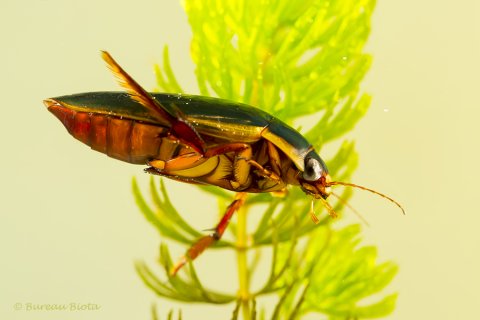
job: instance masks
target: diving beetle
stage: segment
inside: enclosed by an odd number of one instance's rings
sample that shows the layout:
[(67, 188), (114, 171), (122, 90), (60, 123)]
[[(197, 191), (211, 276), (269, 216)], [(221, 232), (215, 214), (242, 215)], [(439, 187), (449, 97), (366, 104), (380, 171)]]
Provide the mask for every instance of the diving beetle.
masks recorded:
[[(93, 92), (68, 95), (44, 100), (44, 104), (63, 124), (71, 135), (92, 148), (109, 156), (129, 163), (147, 165), (146, 172), (187, 183), (212, 185), (237, 192), (234, 201), (230, 204), (221, 220), (210, 235), (204, 236), (195, 243), (172, 271), (173, 275), (189, 260), (193, 260), (208, 247), (221, 238), (233, 214), (245, 201), (246, 193), (274, 192), (283, 191), (289, 185), (299, 186), (306, 194), (322, 201), (331, 215), (336, 214), (326, 200), (331, 193), (331, 186), (342, 185), (360, 188), (372, 192), (388, 199), (403, 209), (395, 200), (373, 190), (358, 185), (331, 180), (326, 164), (307, 140), (297, 131), (268, 113), (249, 105), (216, 98), (180, 94), (148, 93), (104, 50), (101, 55), (126, 92)], [(319, 221), (311, 209), (311, 216), (315, 223)]]

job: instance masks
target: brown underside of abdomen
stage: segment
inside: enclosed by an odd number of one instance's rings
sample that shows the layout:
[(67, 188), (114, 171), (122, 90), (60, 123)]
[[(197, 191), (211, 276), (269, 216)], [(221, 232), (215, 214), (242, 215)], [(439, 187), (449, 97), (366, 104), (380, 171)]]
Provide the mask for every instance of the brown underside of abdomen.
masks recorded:
[(116, 117), (100, 114), (80, 112), (64, 108), (53, 108), (49, 110), (61, 121), (72, 136), (91, 147), (92, 149), (103, 153), (111, 157), (134, 164), (146, 164), (148, 160), (157, 159), (170, 159), (173, 154), (181, 152), (183, 148), (167, 137), (168, 130), (167, 128), (134, 120)]

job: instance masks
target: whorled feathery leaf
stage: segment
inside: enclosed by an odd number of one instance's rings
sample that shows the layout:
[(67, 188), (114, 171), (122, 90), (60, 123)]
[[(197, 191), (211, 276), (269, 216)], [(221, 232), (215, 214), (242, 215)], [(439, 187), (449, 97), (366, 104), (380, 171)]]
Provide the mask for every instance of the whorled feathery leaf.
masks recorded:
[[(372, 98), (361, 91), (360, 83), (370, 66), (372, 58), (362, 51), (370, 30), (370, 20), (376, 0), (261, 0), (257, 1), (183, 0), (193, 35), (191, 50), (199, 91), (202, 95), (219, 97), (246, 103), (261, 108), (295, 127), (298, 117), (313, 114), (318, 120), (310, 129), (302, 132), (318, 151), (331, 142), (337, 141), (365, 115)], [(327, 315), (329, 319), (344, 319), (380, 317), (392, 312), (397, 295), (379, 296), (375, 303), (365, 303), (364, 299), (378, 296), (397, 272), (397, 267), (389, 262), (378, 264), (376, 248), (360, 246), (360, 229), (356, 224), (338, 230), (332, 227), (331, 220), (319, 203), (315, 203), (315, 211), (324, 217), (319, 225), (314, 225), (307, 214), (310, 208), (310, 200), (299, 188), (291, 188), (283, 199), (267, 194), (249, 195), (245, 205), (247, 211), (259, 204), (265, 206), (258, 224), (251, 232), (249, 246), (239, 248), (235, 242), (221, 241), (214, 248), (236, 250), (238, 256), (241, 252), (253, 250), (257, 253), (249, 268), (238, 271), (248, 282), (259, 263), (262, 247), (271, 250), (270, 273), (260, 286), (245, 296), (235, 291), (224, 294), (205, 288), (197, 277), (193, 264), (189, 264), (175, 279), (168, 274), (172, 263), (166, 244), (162, 244), (160, 251), (160, 264), (164, 270), (163, 281), (143, 263), (137, 264), (137, 270), (145, 283), (160, 296), (179, 301), (216, 304), (237, 302), (231, 318), (252, 319), (257, 316), (256, 305), (266, 294), (277, 293), (277, 303), (271, 308), (259, 308), (258, 319), (296, 319), (313, 312)], [(187, 247), (202, 235), (181, 216), (170, 200), (162, 181), (159, 190), (152, 179), (150, 185), (151, 205), (147, 204), (134, 179), (132, 186), (135, 198), (142, 212), (164, 239), (173, 240)], [(338, 181), (349, 181), (359, 161), (352, 141), (344, 141), (327, 161), (332, 177)], [(163, 64), (154, 66), (159, 91), (183, 93), (183, 91), (172, 69), (167, 46), (164, 47)], [(222, 209), (233, 199), (232, 193), (215, 187), (201, 186), (208, 195), (216, 197)], [(353, 190), (346, 187), (342, 192), (336, 191), (343, 200), (331, 201), (335, 211), (342, 211)], [(247, 232), (240, 226), (236, 226), (233, 232)]]

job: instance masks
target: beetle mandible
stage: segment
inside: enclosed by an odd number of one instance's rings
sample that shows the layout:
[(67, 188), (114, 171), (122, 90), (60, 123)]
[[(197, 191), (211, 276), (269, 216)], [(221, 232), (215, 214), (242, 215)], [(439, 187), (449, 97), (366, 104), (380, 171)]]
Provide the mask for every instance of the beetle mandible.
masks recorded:
[[(335, 185), (351, 186), (375, 193), (391, 201), (404, 210), (395, 200), (369, 188), (349, 183), (332, 181), (326, 165), (310, 143), (297, 131), (273, 116), (252, 106), (221, 99), (190, 95), (157, 93), (148, 93), (106, 52), (102, 51), (102, 56), (126, 92), (100, 92), (73, 94), (44, 100), (44, 104), (63, 124), (72, 136), (96, 150), (114, 158), (134, 164), (147, 164), (146, 172), (187, 183), (212, 185), (237, 192), (234, 201), (230, 204), (221, 220), (210, 235), (204, 236), (195, 243), (172, 271), (173, 275), (189, 260), (193, 260), (206, 249), (221, 238), (233, 214), (245, 201), (246, 193), (274, 192), (284, 190), (289, 185), (298, 186), (307, 194), (323, 202), (331, 216), (337, 216), (326, 200), (331, 193), (331, 187)], [(311, 215), (314, 222), (319, 221), (311, 209)]]

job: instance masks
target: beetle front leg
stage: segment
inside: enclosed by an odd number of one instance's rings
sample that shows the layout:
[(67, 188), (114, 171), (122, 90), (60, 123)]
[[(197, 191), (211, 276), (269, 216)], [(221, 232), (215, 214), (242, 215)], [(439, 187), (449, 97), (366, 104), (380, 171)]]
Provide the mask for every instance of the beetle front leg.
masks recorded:
[(170, 271), (171, 275), (175, 275), (187, 262), (192, 261), (198, 257), (205, 250), (216, 242), (221, 239), (234, 213), (244, 204), (247, 194), (242, 192), (236, 194), (235, 200), (228, 206), (226, 211), (222, 218), (218, 224), (213, 230), (214, 231), (212, 234), (205, 236), (201, 238), (187, 250), (186, 254), (180, 260)]
[(275, 182), (279, 182), (282, 180), (281, 179), (276, 173), (264, 168), (264, 167), (257, 162), (253, 160), (248, 160), (248, 163), (254, 167), (258, 169), (258, 170), (257, 174), (261, 176), (269, 179)]

